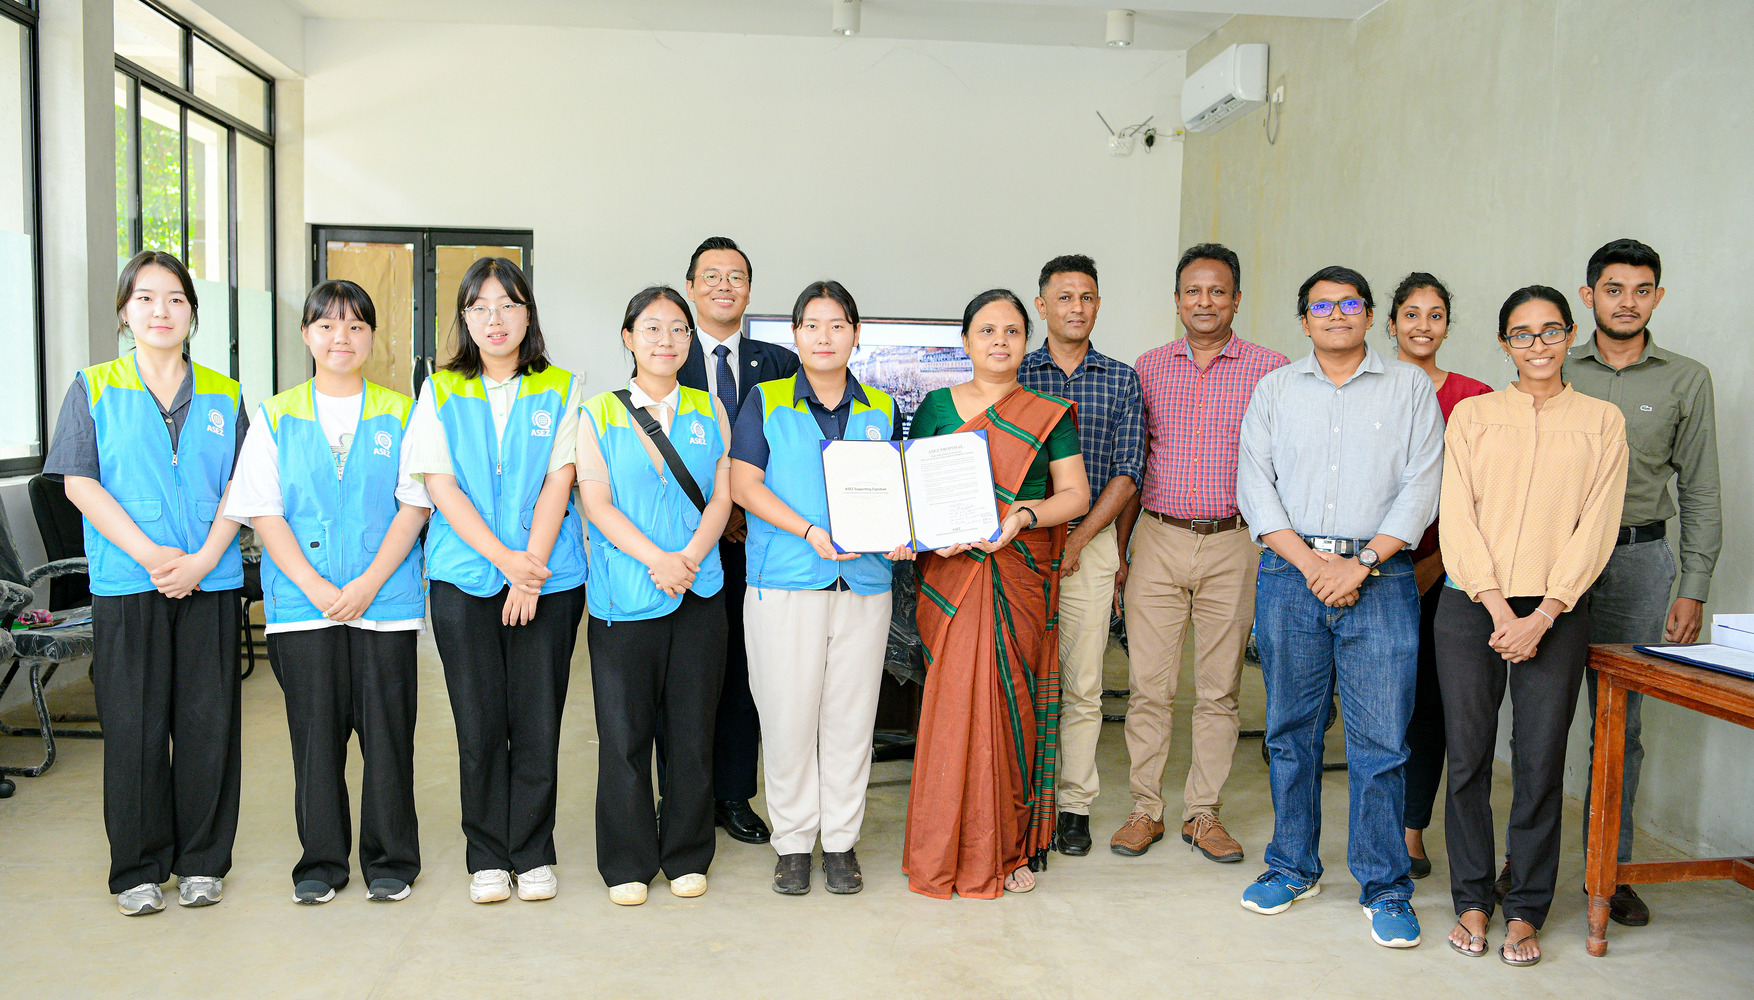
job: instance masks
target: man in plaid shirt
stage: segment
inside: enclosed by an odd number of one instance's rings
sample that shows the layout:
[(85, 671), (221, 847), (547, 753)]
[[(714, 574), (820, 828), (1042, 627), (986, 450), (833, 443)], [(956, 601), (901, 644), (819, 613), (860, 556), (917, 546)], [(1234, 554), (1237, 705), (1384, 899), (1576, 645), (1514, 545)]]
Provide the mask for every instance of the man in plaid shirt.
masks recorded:
[(1238, 255), (1220, 244), (1201, 244), (1186, 251), (1177, 265), (1175, 299), (1186, 337), (1144, 353), (1137, 362), (1146, 413), (1147, 453), (1142, 495), (1119, 520), (1120, 551), (1133, 547), (1123, 598), (1129, 643), (1131, 695), (1125, 724), (1134, 810), (1110, 842), (1113, 852), (1133, 857), (1144, 853), (1165, 834), (1162, 779), (1169, 748), (1184, 634), (1191, 620), (1194, 628), (1196, 701), (1192, 716), (1192, 761), (1184, 791), (1181, 837), (1215, 862), (1240, 863), (1244, 850), (1219, 822), (1220, 794), (1229, 772), (1238, 735), (1237, 706), (1242, 657), (1253, 620), (1256, 565), (1260, 555), (1237, 508), (1236, 491), (1240, 425), (1257, 383), (1267, 372), (1289, 363), (1286, 356), (1240, 339), (1231, 331), (1241, 288)]
[(1040, 271), (1035, 305), (1047, 328), (1046, 344), (1025, 356), (1017, 375), (1024, 386), (1074, 401), (1079, 436), (1093, 501), (1089, 514), (1072, 524), (1061, 564), (1062, 577), (1058, 621), (1062, 691), (1059, 766), (1056, 796), (1059, 808), (1055, 845), (1063, 855), (1082, 856), (1090, 851), (1089, 810), (1098, 790), (1095, 754), (1101, 727), (1102, 670), (1118, 573), (1125, 567), (1113, 523), (1137, 492), (1143, 458), (1143, 429), (1139, 383), (1132, 367), (1098, 353), (1089, 343), (1100, 303), (1094, 262), (1084, 255), (1065, 255), (1049, 261)]

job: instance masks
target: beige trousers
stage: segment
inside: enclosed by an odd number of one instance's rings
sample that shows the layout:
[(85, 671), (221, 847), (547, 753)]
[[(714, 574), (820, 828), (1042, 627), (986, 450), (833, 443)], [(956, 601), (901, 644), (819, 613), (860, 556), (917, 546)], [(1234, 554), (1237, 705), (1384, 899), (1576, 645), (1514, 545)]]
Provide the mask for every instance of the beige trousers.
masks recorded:
[(1130, 786), (1135, 808), (1160, 821), (1163, 817), (1162, 779), (1171, 740), (1174, 702), (1178, 684), (1185, 633), (1190, 621), (1194, 627), (1196, 700), (1192, 717), (1192, 760), (1184, 792), (1183, 821), (1201, 813), (1218, 813), (1221, 791), (1231, 767), (1239, 729), (1237, 707), (1242, 658), (1253, 619), (1256, 573), (1260, 552), (1245, 527), (1210, 535), (1197, 534), (1142, 513), (1132, 536), (1131, 567), (1126, 585), (1124, 610), (1129, 642), (1131, 696), (1124, 730), (1130, 757)]
[(875, 720), (893, 603), (889, 591), (865, 597), (850, 591), (795, 591), (748, 588), (743, 605), (751, 691), (760, 716), (765, 796), (772, 833), (771, 842), (778, 855), (812, 852), (819, 833), (824, 852), (845, 852), (857, 844), (865, 810)]
[(1120, 566), (1116, 530), (1111, 524), (1096, 534), (1082, 552), (1077, 572), (1062, 578), (1058, 616), (1059, 647), (1062, 694), (1056, 800), (1059, 811), (1086, 815), (1100, 788), (1095, 758), (1101, 730), (1101, 694), (1104, 656), (1108, 645), (1115, 579)]

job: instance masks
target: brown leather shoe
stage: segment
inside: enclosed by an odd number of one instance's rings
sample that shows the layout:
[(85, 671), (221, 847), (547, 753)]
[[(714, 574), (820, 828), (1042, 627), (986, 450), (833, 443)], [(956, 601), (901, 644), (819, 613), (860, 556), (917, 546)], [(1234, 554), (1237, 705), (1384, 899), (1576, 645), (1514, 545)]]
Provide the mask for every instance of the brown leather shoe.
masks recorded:
[(1234, 863), (1242, 861), (1244, 856), (1242, 846), (1226, 830), (1215, 814), (1201, 813), (1184, 823), (1181, 832), (1182, 839), (1195, 847), (1211, 861), (1222, 863)]
[(1151, 845), (1161, 840), (1165, 833), (1165, 825), (1159, 820), (1154, 820), (1142, 812), (1134, 812), (1111, 839), (1110, 847), (1114, 853), (1126, 856), (1140, 856), (1147, 852)]

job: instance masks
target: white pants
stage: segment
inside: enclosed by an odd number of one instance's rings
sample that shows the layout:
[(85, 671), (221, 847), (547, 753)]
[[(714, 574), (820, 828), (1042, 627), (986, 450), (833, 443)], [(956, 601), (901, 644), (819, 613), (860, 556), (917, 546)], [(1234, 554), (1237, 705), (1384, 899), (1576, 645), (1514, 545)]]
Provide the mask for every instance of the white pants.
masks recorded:
[(790, 591), (748, 588), (744, 608), (750, 686), (761, 722), (765, 795), (774, 848), (779, 855), (812, 852), (819, 833), (824, 852), (845, 852), (857, 844), (863, 817), (872, 756), (872, 740), (892, 608), (890, 592), (865, 597), (849, 591)]
[(1109, 642), (1111, 615), (1119, 559), (1117, 533), (1112, 523), (1097, 533), (1081, 553), (1077, 571), (1061, 580), (1058, 628), (1062, 693), (1057, 791), (1057, 807), (1060, 811), (1087, 815), (1099, 791), (1096, 755), (1102, 724), (1101, 696), (1104, 659)]

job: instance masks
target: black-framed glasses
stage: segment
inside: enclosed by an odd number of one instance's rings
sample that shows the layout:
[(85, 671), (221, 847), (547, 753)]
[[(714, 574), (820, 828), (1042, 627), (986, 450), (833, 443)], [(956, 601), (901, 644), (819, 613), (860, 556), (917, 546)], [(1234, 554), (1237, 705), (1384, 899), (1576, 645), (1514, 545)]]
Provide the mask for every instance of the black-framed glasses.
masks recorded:
[(1510, 334), (1502, 337), (1509, 346), (1520, 349), (1530, 348), (1538, 337), (1543, 344), (1554, 345), (1561, 343), (1570, 332), (1566, 327), (1554, 325), (1545, 327), (1538, 334), (1525, 331)]
[(706, 287), (716, 287), (722, 282), (727, 282), (731, 288), (742, 288), (748, 283), (748, 276), (746, 272), (734, 270), (726, 272), (722, 272), (716, 269), (701, 270), (697, 275), (697, 280)]
[(1353, 316), (1361, 314), (1365, 309), (1365, 304), (1362, 298), (1356, 297), (1351, 297), (1338, 300), (1320, 300), (1308, 302), (1306, 311), (1308, 315), (1318, 318), (1326, 318), (1333, 314), (1336, 307), (1342, 315)]

